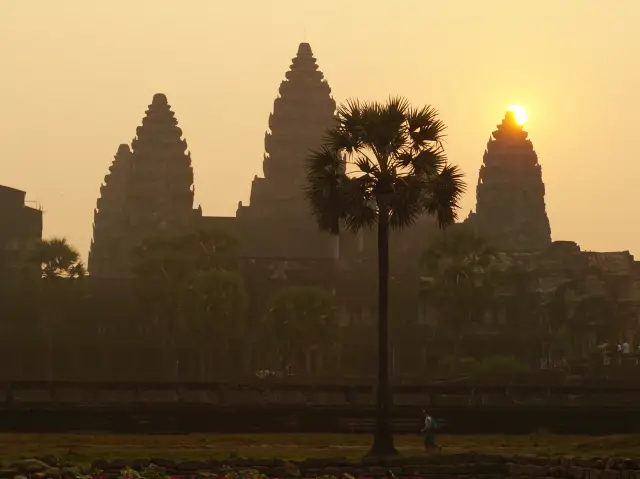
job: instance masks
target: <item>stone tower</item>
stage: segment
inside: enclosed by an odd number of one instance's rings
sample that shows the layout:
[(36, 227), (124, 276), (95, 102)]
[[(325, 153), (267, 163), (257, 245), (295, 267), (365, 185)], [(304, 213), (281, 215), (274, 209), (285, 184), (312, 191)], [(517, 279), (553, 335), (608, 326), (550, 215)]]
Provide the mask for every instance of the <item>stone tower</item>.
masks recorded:
[(542, 249), (551, 244), (551, 232), (544, 199), (545, 191), (540, 165), (532, 144), (522, 126), (518, 124), (513, 113), (508, 111), (503, 121), (492, 134), (487, 145), (480, 170), (477, 191), (476, 213), (471, 215), (469, 220), (479, 234), (487, 239), (494, 248), (503, 251), (533, 251)]
[(137, 129), (137, 137), (132, 140), (133, 162), (133, 169), (128, 197), (132, 205), (131, 218), (133, 226), (141, 240), (153, 235), (178, 233), (189, 227), (193, 218), (194, 180), (190, 152), (186, 152), (188, 143), (182, 137), (182, 130), (178, 127), (178, 123), (165, 95), (156, 93), (141, 125)]
[[(193, 201), (193, 173), (190, 154), (178, 123), (165, 95), (158, 93), (154, 97), (132, 143), (132, 152), (127, 154), (124, 147), (120, 148), (122, 159), (118, 155), (113, 166), (112, 177), (103, 187), (96, 214), (96, 222), (89, 266), (92, 275), (115, 277), (129, 276), (133, 250), (145, 239), (159, 236), (176, 235), (188, 231), (194, 222)], [(115, 178), (116, 163), (120, 172), (120, 162), (124, 165), (122, 176), (117, 182)], [(116, 260), (120, 258), (117, 270), (113, 271), (106, 264)], [(104, 208), (107, 212), (108, 220), (100, 218)]]
[(256, 257), (305, 257), (334, 255), (335, 239), (319, 233), (304, 196), (303, 187), (306, 180), (306, 159), (312, 150), (321, 148), (326, 131), (334, 125), (336, 104), (331, 95), (331, 89), (318, 68), (309, 43), (301, 43), (284, 81), (280, 85), (279, 94), (274, 103), (273, 113), (269, 117), (269, 130), (265, 136), (265, 154), (263, 162), (264, 177), (255, 177), (252, 183), (249, 205), (239, 204), (237, 215), (248, 255)]
[(125, 251), (134, 247), (128, 243), (130, 238), (128, 234), (129, 224), (127, 212), (129, 208), (127, 200), (128, 186), (132, 170), (132, 155), (129, 145), (121, 144), (118, 149), (113, 162), (100, 188), (100, 194), (94, 212), (93, 237), (90, 247), (88, 261), (88, 267), (91, 275), (101, 277), (119, 277), (127, 274), (129, 265), (129, 258)]
[(305, 207), (302, 189), (306, 176), (305, 161), (311, 150), (320, 148), (326, 130), (333, 126), (336, 105), (330, 94), (331, 90), (318, 68), (309, 43), (301, 43), (296, 56), (279, 89), (279, 95), (274, 102), (273, 112), (269, 117), (269, 130), (265, 136), (265, 154), (263, 162), (264, 178), (254, 177), (251, 190), (250, 206), (241, 208), (242, 213), (261, 214), (283, 213), (283, 208), (290, 213), (298, 213), (301, 206)]

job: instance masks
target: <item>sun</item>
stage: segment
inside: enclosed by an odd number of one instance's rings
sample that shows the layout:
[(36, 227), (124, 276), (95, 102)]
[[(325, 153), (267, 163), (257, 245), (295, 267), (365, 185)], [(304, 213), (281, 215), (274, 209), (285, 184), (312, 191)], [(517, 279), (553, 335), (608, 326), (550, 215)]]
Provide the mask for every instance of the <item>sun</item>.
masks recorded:
[(526, 110), (522, 107), (517, 105), (513, 105), (509, 107), (508, 107), (507, 111), (510, 111), (514, 113), (514, 116), (516, 121), (519, 125), (523, 125), (527, 120), (527, 115)]

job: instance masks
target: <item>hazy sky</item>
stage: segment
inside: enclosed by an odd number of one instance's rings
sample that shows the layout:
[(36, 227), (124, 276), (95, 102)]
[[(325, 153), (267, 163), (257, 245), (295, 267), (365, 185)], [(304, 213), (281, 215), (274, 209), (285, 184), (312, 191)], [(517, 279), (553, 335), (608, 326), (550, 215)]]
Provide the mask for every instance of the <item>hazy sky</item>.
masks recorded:
[(354, 95), (363, 99), (383, 99), (392, 94), (404, 95), (417, 104), (429, 103), (439, 109), (448, 127), (447, 154), (467, 172), (469, 188), (463, 202), (464, 218), (475, 203), (475, 187), (486, 141), (509, 104), (522, 104), (529, 112), (527, 127), (542, 164), (553, 239), (576, 240), (583, 249), (606, 251), (628, 249), (640, 256), (640, 153), (640, 28), (640, 2), (633, 0), (538, 0), (529, 2), (509, 0), (237, 0), (108, 0), (0, 0), (0, 183), (26, 190), (28, 199), (40, 201), (45, 209), (45, 236), (64, 235), (86, 255), (92, 232), (93, 211), (101, 184), (119, 144), (130, 142), (155, 91), (166, 93), (192, 151), (197, 200), (207, 215), (234, 215), (239, 200), (247, 201), (253, 175), (260, 174), (268, 117), (280, 83), (305, 34), (338, 102)]

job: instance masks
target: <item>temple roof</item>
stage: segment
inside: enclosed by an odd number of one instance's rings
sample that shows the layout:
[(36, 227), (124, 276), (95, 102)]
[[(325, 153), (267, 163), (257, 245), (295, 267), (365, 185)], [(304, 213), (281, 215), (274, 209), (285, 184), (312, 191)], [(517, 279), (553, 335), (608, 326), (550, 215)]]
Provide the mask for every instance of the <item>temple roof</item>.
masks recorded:
[(493, 138), (496, 140), (508, 139), (509, 140), (526, 140), (528, 136), (527, 132), (523, 130), (523, 125), (519, 124), (516, 120), (514, 112), (507, 110), (501, 124), (497, 125), (497, 130), (492, 133)]
[(152, 105), (167, 105), (168, 107), (168, 101), (166, 95), (162, 93), (155, 93), (152, 100)]
[(297, 55), (299, 57), (305, 56), (312, 57), (313, 55), (311, 47), (309, 43), (304, 42), (299, 44)]
[(120, 144), (117, 150), (116, 155), (116, 156), (129, 153), (131, 152), (130, 146), (127, 144)]
[(136, 128), (137, 137), (132, 142), (132, 150), (137, 153), (141, 150), (151, 149), (155, 152), (158, 148), (171, 153), (183, 152), (187, 149), (186, 141), (182, 139), (182, 131), (178, 126), (178, 122), (173, 111), (168, 103), (166, 95), (157, 92), (153, 97), (152, 103), (149, 106), (142, 121), (142, 125)]

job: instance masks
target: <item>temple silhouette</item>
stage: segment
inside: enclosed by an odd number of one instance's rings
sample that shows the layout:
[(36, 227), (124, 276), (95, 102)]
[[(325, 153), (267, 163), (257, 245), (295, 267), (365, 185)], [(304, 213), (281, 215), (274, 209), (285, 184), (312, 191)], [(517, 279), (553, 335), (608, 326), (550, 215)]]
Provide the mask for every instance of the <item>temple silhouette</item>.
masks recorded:
[[(319, 68), (308, 43), (301, 43), (275, 99), (273, 110), (268, 119), (262, 177), (256, 175), (252, 181), (249, 205), (239, 202), (235, 217), (211, 217), (204, 215), (200, 207), (193, 209), (193, 173), (186, 143), (165, 95), (156, 93), (130, 150), (126, 143), (120, 146), (101, 190), (95, 211), (94, 234), (89, 257), (89, 271), (93, 277), (127, 277), (131, 275), (131, 253), (142, 240), (170, 232), (174, 234), (192, 228), (223, 231), (239, 239), (242, 258), (272, 262), (270, 269), (301, 269), (305, 261), (354, 262), (375, 258), (376, 238), (374, 231), (364, 231), (358, 234), (343, 233), (337, 237), (320, 232), (304, 198), (305, 160), (311, 151), (320, 147), (325, 133), (335, 122), (336, 104), (331, 95), (331, 89)], [(477, 208), (465, 222), (498, 248), (507, 251), (535, 251), (551, 244), (549, 223), (546, 214), (541, 169), (531, 142), (510, 111), (487, 144), (477, 189)], [(430, 232), (435, 229), (434, 219), (425, 214), (414, 226), (391, 236), (392, 263), (402, 276), (404, 258), (420, 253)]]
[[(134, 251), (146, 239), (176, 236), (195, 231), (222, 231), (239, 240), (240, 269), (250, 302), (247, 324), (258, 324), (273, 293), (288, 285), (316, 285), (332, 293), (338, 306), (345, 347), (339, 356), (311, 343), (306, 357), (299, 360), (311, 375), (331, 369), (332, 374), (347, 375), (371, 374), (375, 366), (375, 345), (377, 245), (375, 229), (332, 236), (319, 231), (304, 197), (305, 161), (310, 151), (320, 147), (326, 130), (334, 124), (336, 104), (308, 43), (301, 43), (280, 87), (268, 119), (262, 175), (253, 177), (249, 204), (240, 203), (234, 217), (207, 216), (194, 202), (194, 175), (188, 146), (165, 94), (155, 94), (131, 144), (120, 144), (101, 187), (94, 214), (93, 233), (88, 262), (90, 276), (81, 287), (90, 289), (70, 315), (78, 315), (76, 337), (84, 339), (75, 347), (61, 346), (60, 355), (103, 349), (106, 364), (119, 364), (123, 342), (140, 353), (140, 368), (112, 368), (109, 373), (159, 378), (173, 374), (158, 367), (160, 357), (174, 369), (161, 344), (152, 347), (140, 319), (143, 315), (132, 287)], [(541, 166), (531, 140), (509, 111), (488, 141), (480, 167), (475, 209), (466, 220), (451, 227), (474, 230), (499, 252), (499, 267), (512, 273), (499, 276), (496, 296), (468, 333), (466, 351), (495, 349), (534, 360), (554, 324), (565, 324), (586, 355), (596, 342), (609, 337), (611, 315), (624, 322), (629, 339), (633, 342), (640, 312), (640, 267), (628, 251), (604, 253), (584, 252), (574, 241), (552, 241)], [(424, 284), (419, 259), (436, 228), (434, 217), (424, 214), (411, 228), (390, 235), (390, 302), (392, 370), (417, 374), (448, 353), (449, 345), (439, 326), (446, 320), (423, 290)], [(24, 192), (0, 186), (0, 247), (42, 237), (42, 213), (24, 205)], [(249, 329), (237, 367), (248, 373), (271, 361), (274, 349)], [(198, 364), (192, 344), (182, 345), (183, 364)], [(24, 353), (9, 349), (15, 363)], [(535, 325), (540, 335), (534, 342), (530, 326)], [(36, 361), (39, 355), (25, 353), (25, 361)], [(69, 360), (69, 369), (82, 364)], [(84, 318), (91, 317), (93, 326), (88, 326)]]
[[(355, 260), (375, 257), (375, 232), (344, 233), (337, 237), (320, 232), (304, 197), (305, 160), (311, 151), (320, 147), (325, 133), (335, 122), (336, 103), (331, 96), (331, 90), (318, 66), (308, 43), (301, 43), (283, 82), (268, 120), (263, 165), (263, 177), (255, 176), (252, 182), (249, 205), (240, 202), (235, 217), (211, 217), (203, 215), (201, 207), (193, 209), (193, 177), (189, 154), (185, 154), (186, 142), (164, 94), (156, 94), (131, 146), (120, 144), (109, 173), (105, 178), (94, 214), (94, 232), (90, 250), (88, 268), (92, 277), (119, 278), (131, 277), (132, 250), (144, 239), (195, 229), (224, 231), (240, 240), (241, 257), (271, 262), (270, 269), (301, 268), (300, 262)], [(434, 220), (425, 214), (413, 227), (394, 236), (391, 241), (391, 254), (397, 258), (410, 253), (419, 253), (425, 233), (434, 228)]]

